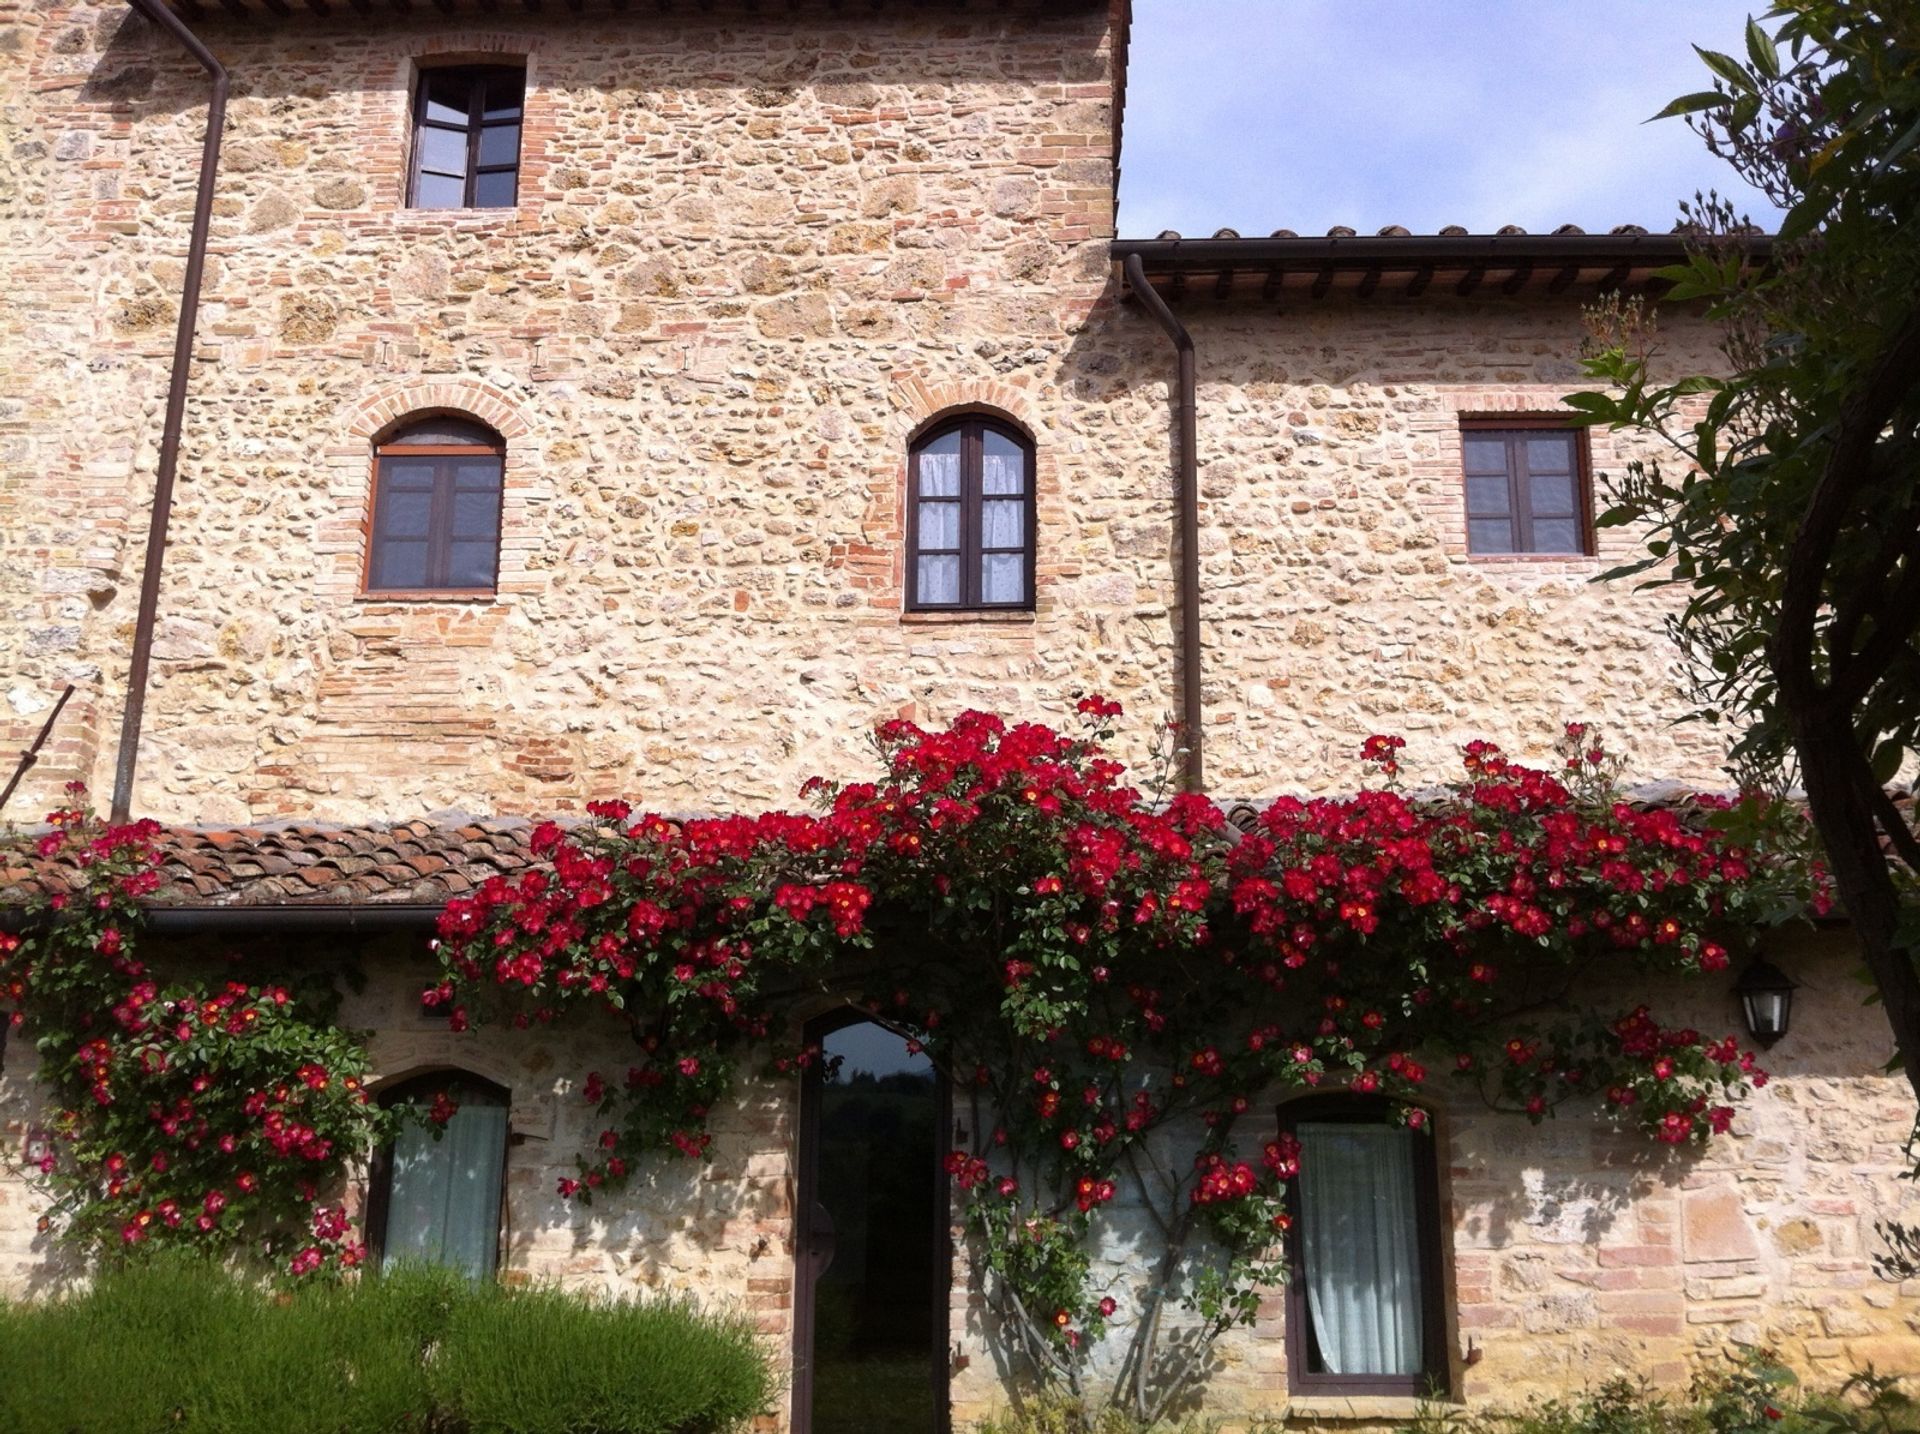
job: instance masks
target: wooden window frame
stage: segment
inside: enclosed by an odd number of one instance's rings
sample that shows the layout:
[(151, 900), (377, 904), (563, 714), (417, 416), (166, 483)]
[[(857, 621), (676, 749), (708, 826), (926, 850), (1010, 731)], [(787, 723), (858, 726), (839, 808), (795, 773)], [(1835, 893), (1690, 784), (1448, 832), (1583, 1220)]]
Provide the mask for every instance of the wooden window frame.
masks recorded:
[[(1462, 527), (1465, 550), (1471, 558), (1487, 560), (1522, 559), (1562, 559), (1595, 556), (1596, 532), (1590, 450), (1587, 428), (1569, 414), (1467, 414), (1459, 417)], [(1531, 435), (1569, 434), (1572, 440), (1575, 493), (1574, 517), (1578, 532), (1578, 549), (1571, 551), (1538, 550), (1532, 547), (1532, 524), (1531, 498), (1515, 467), (1512, 444)], [(1483, 436), (1493, 433), (1509, 434), (1507, 462), (1508, 518), (1514, 546), (1508, 552), (1481, 552), (1474, 550), (1466, 480), (1465, 440), (1469, 434)]]
[[(910, 448), (907, 481), (908, 522), (904, 582), (906, 611), (937, 613), (968, 612), (1032, 612), (1036, 605), (1037, 501), (1036, 449), (1030, 437), (1015, 425), (991, 415), (970, 412), (937, 425), (916, 437)], [(982, 549), (983, 502), (982, 481), (984, 434), (988, 429), (1016, 444), (1024, 460), (1023, 565), (1024, 598), (1016, 603), (990, 603), (980, 600), (982, 552), (1005, 553), (1014, 549)], [(919, 488), (921, 454), (927, 446), (957, 431), (961, 434), (960, 513), (960, 599), (952, 603), (921, 602), (918, 584), (921, 498)]]
[[(511, 1126), (511, 1093), (508, 1088), (475, 1073), (459, 1068), (447, 1068), (415, 1074), (377, 1093), (378, 1103), (384, 1107), (405, 1103), (460, 1085), (476, 1088), (509, 1112), (508, 1134), (502, 1150), (498, 1230), (493, 1278), (507, 1267), (511, 1227), (508, 1177), (515, 1138)], [(369, 1158), (364, 1226), (370, 1267), (378, 1271), (384, 1262), (391, 1195), (393, 1143), (387, 1142), (375, 1148)]]
[[(464, 129), (466, 147), (462, 209), (484, 208), (511, 211), (518, 208), (520, 196), (519, 174), (525, 142), (526, 102), (526, 65), (496, 63), (480, 65), (445, 65), (421, 67), (416, 76), (412, 125), (412, 154), (408, 169), (406, 208), (432, 211), (450, 207), (420, 205), (418, 196), (425, 151), (423, 134), (428, 128), (461, 133), (460, 126), (427, 118), (429, 78), (463, 74), (468, 80), (468, 118)], [(516, 119), (489, 124), (484, 120), (488, 83), (507, 75), (519, 76), (521, 99)], [(510, 123), (520, 131), (513, 158), (510, 164), (482, 165), (478, 160), (483, 129), (504, 127)], [(480, 206), (475, 203), (479, 175), (511, 172), (514, 177), (514, 200), (513, 204)]]
[[(1285, 1242), (1290, 1275), (1285, 1288), (1285, 1343), (1289, 1393), (1303, 1397), (1341, 1396), (1423, 1397), (1452, 1385), (1446, 1326), (1447, 1305), (1442, 1250), (1445, 1228), (1439, 1192), (1437, 1139), (1430, 1113), (1427, 1133), (1414, 1132), (1416, 1236), (1421, 1280), (1422, 1370), (1410, 1375), (1343, 1375), (1312, 1370), (1312, 1326), (1304, 1269), (1303, 1223), (1297, 1177), (1287, 1185), (1287, 1210), (1292, 1219)], [(1348, 1093), (1308, 1096), (1279, 1106), (1278, 1122), (1281, 1133), (1296, 1134), (1299, 1125), (1324, 1122), (1392, 1124), (1393, 1103), (1385, 1098)]]
[[(436, 417), (451, 417), (471, 426), (485, 428), (485, 424), (458, 414), (421, 413), (410, 415), (373, 447), (369, 496), (363, 521), (363, 560), (359, 594), (364, 599), (412, 601), (481, 600), (497, 597), (503, 535), (506, 446), (497, 433), (492, 443), (404, 443), (406, 433), (433, 422)], [(501, 472), (499, 491), (501, 508), (495, 519), (493, 574), (485, 586), (374, 587), (373, 583), (383, 487), (383, 463), (389, 458), (472, 458), (485, 456), (498, 460)], [(438, 560), (443, 567), (451, 537), (450, 495), (442, 495), (438, 474), (427, 536), (429, 577)]]

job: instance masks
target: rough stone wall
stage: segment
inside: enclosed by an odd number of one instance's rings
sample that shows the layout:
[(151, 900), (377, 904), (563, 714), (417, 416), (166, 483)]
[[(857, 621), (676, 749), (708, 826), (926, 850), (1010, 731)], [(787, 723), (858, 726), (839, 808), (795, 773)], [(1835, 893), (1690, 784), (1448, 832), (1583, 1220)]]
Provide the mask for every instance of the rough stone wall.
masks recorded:
[[(214, 822), (568, 809), (616, 791), (669, 811), (784, 803), (808, 773), (857, 769), (871, 724), (900, 712), (939, 721), (970, 705), (1059, 718), (1089, 688), (1123, 697), (1138, 720), (1125, 754), (1140, 759), (1148, 725), (1176, 707), (1167, 350), (1155, 326), (1113, 298), (1108, 26), (1103, 11), (896, 7), (756, 13), (728, 6), (474, 28), (443, 20), (204, 27), (236, 77), (135, 805), (162, 818)], [(1668, 725), (1682, 703), (1659, 623), (1671, 600), (1587, 586), (1601, 561), (1471, 561), (1461, 552), (1456, 412), (1550, 409), (1576, 381), (1577, 301), (1389, 299), (1184, 306), (1199, 347), (1209, 771), (1227, 795), (1351, 783), (1356, 742), (1377, 727), (1407, 732), (1416, 769), (1471, 734), (1537, 753), (1562, 717), (1591, 716), (1625, 729), (1640, 775), (1717, 782), (1718, 740)], [(7, 231), (20, 254), (0, 309), (6, 560), (0, 619), (8, 677), (1, 742), (26, 741), (64, 681), (80, 684), (54, 754), (14, 810), (34, 815), (70, 775), (104, 784), (112, 758), (203, 101), (200, 77), (115, 5), (42, 5), (11, 29)], [(1039, 599), (1033, 615), (972, 622), (900, 612), (905, 443), (928, 416), (971, 403), (999, 407), (1030, 428), (1038, 445)], [(501, 587), (495, 601), (389, 602), (359, 596), (372, 439), (402, 413), (437, 405), (485, 416), (508, 440)], [(523, 55), (529, 71), (519, 209), (427, 213), (402, 208), (411, 77), (422, 59)], [(1699, 322), (1671, 316), (1673, 361), (1711, 363)], [(1596, 435), (1595, 468), (1617, 468), (1627, 451)]]
[[(1869, 1362), (1883, 1372), (1920, 1373), (1920, 1286), (1883, 1284), (1871, 1271), (1875, 1219), (1920, 1217), (1900, 1152), (1912, 1114), (1902, 1083), (1880, 1071), (1888, 1041), (1878, 1018), (1858, 1008), (1845, 935), (1790, 939), (1773, 953), (1802, 982), (1789, 1039), (1766, 1057), (1775, 1079), (1741, 1108), (1732, 1138), (1700, 1154), (1668, 1152), (1635, 1135), (1614, 1135), (1580, 1111), (1539, 1127), (1481, 1110), (1470, 1096), (1440, 1080), (1437, 1158), (1450, 1228), (1446, 1290), (1456, 1389), (1473, 1404), (1501, 1405), (1578, 1390), (1622, 1372), (1673, 1388), (1747, 1344), (1773, 1348), (1812, 1379), (1832, 1386)], [(556, 1279), (584, 1289), (690, 1291), (752, 1311), (777, 1357), (785, 1359), (793, 1327), (793, 1159), (797, 1127), (794, 1083), (752, 1080), (716, 1118), (712, 1159), (700, 1167), (678, 1159), (650, 1161), (628, 1192), (584, 1210), (558, 1200), (553, 1188), (600, 1129), (578, 1092), (588, 1070), (623, 1068), (622, 1039), (583, 1027), (541, 1035), (495, 1029), (457, 1036), (418, 1011), (427, 967), (391, 941), (366, 952), (372, 983), (341, 1012), (346, 1023), (373, 1028), (372, 1052), (383, 1082), (438, 1068), (466, 1068), (511, 1090), (507, 1279)], [(1256, 1326), (1229, 1337), (1207, 1389), (1208, 1412), (1235, 1419), (1288, 1411), (1297, 1418), (1405, 1416), (1407, 1402), (1287, 1399), (1283, 1299), (1275, 1292)], [(955, 1267), (953, 1331), (968, 1365), (953, 1378), (955, 1417), (963, 1425), (1004, 1402), (985, 1328), (985, 1310), (962, 1251)], [(0, 1175), (0, 1294), (43, 1288), (64, 1271), (34, 1228), (38, 1213), (31, 1191), (11, 1168)], [(1714, 1035), (1739, 1028), (1729, 989), (1623, 992)], [(15, 1044), (0, 1072), (0, 1120), (9, 1156), (23, 1148), (37, 1119), (22, 1046)], [(1131, 1240), (1146, 1230), (1120, 1202), (1108, 1269), (1124, 1311), (1144, 1304), (1143, 1260)]]

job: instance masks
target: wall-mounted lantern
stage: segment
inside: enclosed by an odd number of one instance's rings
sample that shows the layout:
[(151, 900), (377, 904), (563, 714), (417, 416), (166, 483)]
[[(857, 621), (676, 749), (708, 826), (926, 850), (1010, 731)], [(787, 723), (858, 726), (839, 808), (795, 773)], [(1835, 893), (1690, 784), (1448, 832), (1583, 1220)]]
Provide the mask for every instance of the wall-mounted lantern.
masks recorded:
[(1776, 967), (1756, 955), (1743, 971), (1735, 985), (1735, 991), (1740, 999), (1746, 1025), (1753, 1040), (1763, 1048), (1770, 1048), (1788, 1033), (1793, 993), (1798, 985)]

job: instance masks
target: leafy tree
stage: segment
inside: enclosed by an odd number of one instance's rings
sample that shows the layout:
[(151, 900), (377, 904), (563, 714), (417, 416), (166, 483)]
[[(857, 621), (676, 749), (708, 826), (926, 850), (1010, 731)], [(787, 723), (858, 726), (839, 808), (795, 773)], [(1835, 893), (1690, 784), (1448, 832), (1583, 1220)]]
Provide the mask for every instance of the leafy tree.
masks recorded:
[(1646, 556), (1616, 571), (1688, 589), (1674, 629), (1697, 674), (1702, 713), (1743, 724), (1735, 756), (1750, 777), (1799, 781), (1915, 1095), (1920, 1098), (1920, 914), (1912, 900), (1920, 839), (1884, 787), (1920, 747), (1920, 177), (1920, 7), (1853, 0), (1785, 0), (1766, 17), (1775, 33), (1749, 19), (1744, 59), (1702, 49), (1713, 88), (1674, 100), (1658, 118), (1684, 116), (1712, 151), (1786, 213), (1777, 236), (1768, 241), (1712, 194), (1681, 208), (1695, 239), (1689, 261), (1666, 272), (1672, 301), (1698, 301), (1725, 326), (1726, 377), (1672, 376), (1659, 365), (1649, 311), (1616, 298), (1592, 311), (1596, 342), (1585, 367), (1607, 389), (1569, 397), (1593, 422), (1658, 432), (1681, 461), (1677, 473), (1638, 463), (1613, 484), (1604, 524), (1644, 523), (1652, 530)]

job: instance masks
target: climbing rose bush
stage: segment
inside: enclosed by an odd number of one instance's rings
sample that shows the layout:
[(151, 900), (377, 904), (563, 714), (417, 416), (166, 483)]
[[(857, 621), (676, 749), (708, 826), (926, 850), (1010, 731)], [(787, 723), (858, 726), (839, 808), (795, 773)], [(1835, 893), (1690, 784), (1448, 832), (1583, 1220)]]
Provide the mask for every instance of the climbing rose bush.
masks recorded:
[[(1258, 1290), (1277, 1278), (1299, 1150), (1277, 1136), (1275, 1101), (1298, 1090), (1377, 1094), (1408, 1126), (1424, 1129), (1435, 1076), (1472, 1083), (1489, 1103), (1541, 1121), (1574, 1104), (1666, 1144), (1697, 1144), (1729, 1128), (1740, 1096), (1766, 1076), (1734, 1039), (1664, 1026), (1646, 1006), (1588, 1011), (1580, 987), (1723, 973), (1739, 931), (1824, 895), (1810, 879), (1792, 818), (1757, 801), (1692, 816), (1623, 802), (1612, 786), (1618, 765), (1592, 728), (1567, 727), (1552, 771), (1517, 764), (1485, 741), (1467, 745), (1459, 778), (1428, 793), (1400, 790), (1401, 739), (1381, 733), (1357, 754), (1380, 784), (1342, 798), (1276, 800), (1237, 830), (1207, 798), (1143, 796), (1104, 750), (1120, 707), (1090, 696), (1072, 733), (970, 711), (939, 731), (896, 720), (877, 729), (878, 772), (861, 783), (808, 782), (812, 810), (678, 822), (606, 801), (580, 826), (540, 825), (532, 838), (543, 865), (451, 903), (439, 927), (443, 977), (426, 999), (450, 1006), (453, 1024), (545, 1025), (576, 1009), (609, 1017), (632, 1031), (633, 1063), (585, 1075), (581, 1093), (605, 1123), (561, 1193), (584, 1201), (623, 1183), (648, 1152), (705, 1153), (711, 1115), (752, 1053), (786, 1075), (813, 1064), (783, 1015), (803, 992), (840, 993), (909, 1036), (977, 1112), (974, 1143), (947, 1158), (982, 1259), (996, 1277), (1004, 1331), (1038, 1371), (1077, 1390), (1087, 1351), (1108, 1329), (1117, 1301), (1094, 1283), (1088, 1240), (1124, 1186), (1156, 1210), (1166, 1248), (1157, 1286), (1197, 1314), (1203, 1336), (1171, 1361), (1136, 1360), (1137, 1413), (1163, 1409), (1215, 1335), (1254, 1314)], [(1134, 1338), (1153, 1351), (1159, 1304), (1129, 1312)]]
[(71, 874), (70, 888), (47, 897), (25, 935), (0, 933), (0, 1016), (33, 1041), (53, 1110), (24, 1157), (51, 1199), (41, 1227), (109, 1258), (173, 1245), (256, 1252), (293, 1277), (338, 1272), (359, 1265), (365, 1253), (341, 1206), (325, 1198), (341, 1185), (346, 1165), (387, 1134), (387, 1116), (367, 1097), (365, 1054), (357, 1040), (332, 1025), (331, 987), (184, 979), (163, 982), (138, 955), (142, 901), (159, 883), (155, 823), (106, 826), (89, 814), (76, 785), (71, 806), (55, 812), (34, 844), (40, 860)]

